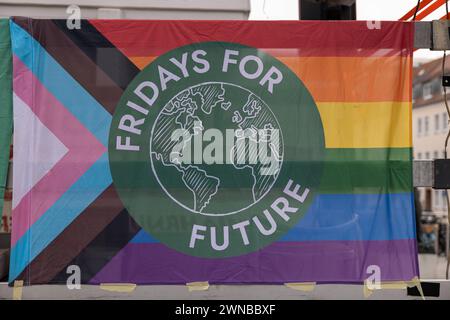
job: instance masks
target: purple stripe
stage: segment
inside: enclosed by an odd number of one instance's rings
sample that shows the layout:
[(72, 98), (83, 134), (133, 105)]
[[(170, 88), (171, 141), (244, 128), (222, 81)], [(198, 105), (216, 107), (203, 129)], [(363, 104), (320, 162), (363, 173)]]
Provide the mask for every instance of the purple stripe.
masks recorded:
[(207, 259), (188, 256), (171, 249), (159, 243), (130, 243), (109, 262), (89, 283), (95, 284), (113, 282), (123, 282), (141, 284), (182, 284), (195, 281), (208, 281), (212, 283), (233, 284), (246, 283), (266, 283), (277, 284), (289, 282), (305, 282), (309, 281), (322, 282), (359, 283), (368, 277), (366, 270), (369, 265), (378, 265), (381, 270), (382, 281), (409, 280), (419, 275), (417, 259), (416, 239), (406, 239), (404, 240), (374, 241), (325, 241), (303, 242), (277, 242), (257, 252), (238, 257), (219, 259)]

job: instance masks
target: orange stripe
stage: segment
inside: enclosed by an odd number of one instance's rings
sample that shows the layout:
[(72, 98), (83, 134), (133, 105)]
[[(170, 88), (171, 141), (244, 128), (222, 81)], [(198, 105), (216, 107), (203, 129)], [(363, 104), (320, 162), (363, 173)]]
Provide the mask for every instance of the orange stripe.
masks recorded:
[(158, 57), (129, 57), (130, 60), (141, 70), (143, 69), (155, 59)]
[(410, 89), (411, 85), (410, 80), (410, 57), (393, 56), (391, 57), (305, 57), (291, 58), (287, 57), (277, 58), (292, 69), (308, 88), (316, 101), (325, 102), (365, 102), (388, 101), (410, 101), (411, 97)]
[[(289, 67), (305, 84), (317, 102), (366, 102), (389, 101), (406, 102), (411, 101), (411, 57), (392, 56), (388, 57), (276, 57)], [(131, 57), (130, 59), (138, 68), (142, 69), (156, 58), (154, 57)]]

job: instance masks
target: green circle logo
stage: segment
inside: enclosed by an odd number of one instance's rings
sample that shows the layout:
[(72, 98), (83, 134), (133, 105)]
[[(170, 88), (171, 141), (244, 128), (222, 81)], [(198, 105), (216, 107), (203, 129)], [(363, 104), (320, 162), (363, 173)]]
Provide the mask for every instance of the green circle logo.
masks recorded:
[(109, 144), (110, 167), (115, 188), (128, 211), (138, 224), (154, 238), (172, 248), (189, 255), (210, 258), (237, 256), (261, 249), (286, 234), (305, 214), (315, 195), (320, 182), (325, 145), (322, 125), (317, 108), (308, 90), (292, 71), (278, 60), (258, 49), (234, 43), (218, 42), (206, 42), (193, 44), (175, 49), (159, 57), (143, 70), (129, 85), (118, 104), (111, 126)]

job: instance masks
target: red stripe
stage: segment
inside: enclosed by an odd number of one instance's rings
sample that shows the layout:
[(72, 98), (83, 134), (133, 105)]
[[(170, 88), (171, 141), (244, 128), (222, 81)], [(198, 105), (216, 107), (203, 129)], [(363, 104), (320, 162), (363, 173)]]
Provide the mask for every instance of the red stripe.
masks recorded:
[(258, 48), (273, 49), (300, 49), (295, 51), (295, 55), (302, 56), (339, 56), (410, 55), (413, 47), (413, 24), (407, 22), (381, 21), (381, 29), (369, 28), (368, 23), (364, 21), (279, 21), (275, 22), (255, 21), (170, 21), (160, 20), (156, 21), (128, 20), (89, 20), (104, 36), (129, 57), (144, 56), (157, 56), (177, 47), (197, 42), (214, 41), (236, 42)]

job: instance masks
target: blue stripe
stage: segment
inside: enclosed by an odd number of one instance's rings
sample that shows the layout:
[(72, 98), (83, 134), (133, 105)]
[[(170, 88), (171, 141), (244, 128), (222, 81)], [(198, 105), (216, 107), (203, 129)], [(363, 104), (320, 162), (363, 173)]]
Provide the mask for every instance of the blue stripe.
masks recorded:
[(159, 241), (151, 236), (145, 231), (143, 229), (141, 230), (140, 230), (130, 242), (133, 243), (154, 243), (159, 242)]
[(18, 241), (12, 249), (9, 281), (12, 282), (37, 255), (48, 245), (82, 212), (112, 183), (108, 162), (108, 154), (104, 153), (102, 157), (95, 163), (55, 202), (49, 210), (36, 221)]
[(50, 92), (104, 145), (107, 146), (109, 130), (112, 116), (61, 66), (46, 51), (30, 34), (12, 21), (11, 22), (12, 51), (33, 73)]
[(412, 193), (402, 193), (400, 194), (364, 194), (342, 195), (330, 195), (326, 194), (317, 196), (303, 219), (282, 238), (282, 241), (347, 240), (390, 240), (411, 239), (415, 238), (415, 219)]
[[(305, 215), (280, 241), (318, 241), (323, 240), (338, 241), (395, 240), (415, 238), (415, 220), (412, 193), (403, 193), (401, 194), (357, 194), (351, 195), (345, 194), (335, 195), (323, 194), (316, 197)], [(131, 242), (136, 243), (153, 243), (158, 241), (149, 235), (142, 229)]]

